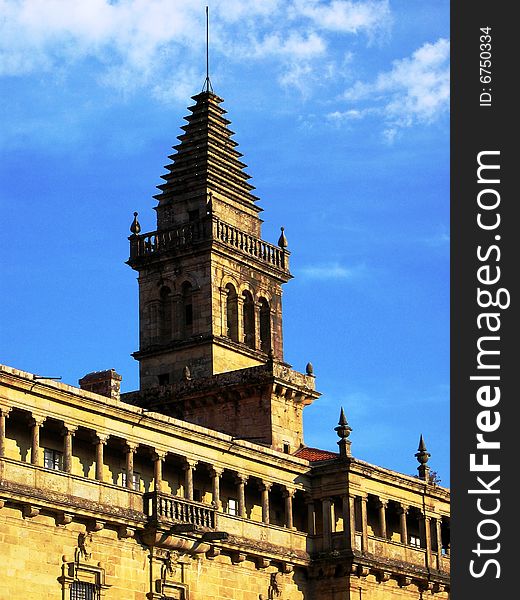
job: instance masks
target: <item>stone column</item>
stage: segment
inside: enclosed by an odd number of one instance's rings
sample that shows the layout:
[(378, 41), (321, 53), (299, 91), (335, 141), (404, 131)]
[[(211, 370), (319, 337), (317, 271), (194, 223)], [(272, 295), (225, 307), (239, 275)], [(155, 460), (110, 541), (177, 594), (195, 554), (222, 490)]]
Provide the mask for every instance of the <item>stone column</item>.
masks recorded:
[(62, 428), (63, 440), (63, 468), (64, 472), (68, 473), (72, 473), (72, 439), (77, 429), (77, 426), (69, 425), (71, 424), (64, 423)]
[(355, 527), (354, 498), (348, 494), (344, 494), (342, 497), (342, 512), (344, 535), (344, 544), (347, 549), (355, 549)]
[(442, 540), (441, 521), (442, 523), (441, 517), (435, 519), (436, 533), (437, 551), (439, 559), (439, 564), (442, 557)]
[(227, 292), (226, 288), (219, 287), (220, 297), (220, 324), (221, 330), (220, 335), (227, 338), (227, 328), (228, 330), (227, 321)]
[(220, 479), (223, 473), (224, 469), (213, 466), (211, 467), (210, 472), (212, 479), (212, 501), (214, 505), (217, 510), (222, 510), (222, 505), (220, 497)]
[(425, 515), (421, 515), (420, 521), (422, 524), (422, 532), (424, 536), (424, 539), (426, 551), (426, 567), (429, 568), (432, 566), (432, 559), (431, 536), (431, 525), (430, 527), (431, 518)]
[(127, 441), (125, 449), (126, 459), (126, 464), (125, 468), (126, 472), (126, 488), (133, 490), (134, 488), (133, 482), (134, 470), (134, 456), (139, 444), (131, 443)]
[(31, 452), (31, 464), (41, 466), (40, 447), (40, 428), (45, 421), (45, 417), (34, 416), (30, 421), (30, 425), (32, 429)]
[(238, 500), (238, 516), (246, 519), (246, 513), (245, 490), (245, 486), (248, 480), (248, 476), (243, 474), (237, 473), (235, 477), (235, 480), (237, 484)]
[(162, 473), (162, 463), (167, 453), (156, 450), (153, 455), (154, 471), (154, 490), (157, 492), (161, 492), (162, 488), (162, 480), (163, 482)]
[(330, 550), (332, 547), (332, 498), (322, 498), (322, 510), (323, 532), (323, 550)]
[(309, 535), (315, 535), (316, 533), (315, 503), (311, 496), (307, 496), (305, 501), (307, 506), (307, 521), (308, 525), (307, 526)]
[(185, 474), (184, 497), (189, 500), (193, 500), (193, 472), (198, 462), (198, 461), (190, 459), (185, 459), (185, 463), (183, 467)]
[(0, 405), (0, 457), (5, 456), (5, 449), (6, 427), (6, 422), (5, 420), (8, 416), (11, 409), (10, 408), (2, 407)]
[(285, 501), (285, 526), (289, 529), (294, 529), (293, 514), (293, 498), (295, 493), (295, 489), (288, 488), (286, 487), (283, 494)]
[(254, 302), (254, 313), (255, 335), (255, 349), (261, 350), (260, 324), (260, 312), (261, 304), (257, 302)]
[(237, 290), (237, 309), (238, 313), (237, 318), (238, 340), (240, 342), (245, 342), (245, 337), (243, 312), (244, 300)]
[(363, 553), (368, 552), (368, 533), (367, 512), (367, 508), (368, 496), (360, 496), (361, 514), (362, 531), (361, 548)]
[(379, 517), (379, 533), (381, 538), (387, 539), (386, 516), (386, 509), (388, 502), (380, 499), (378, 503)]
[(104, 452), (104, 446), (107, 442), (109, 436), (105, 434), (96, 434), (95, 441), (94, 441), (96, 448), (96, 457), (95, 476), (96, 480), (100, 481), (104, 480), (103, 472), (104, 462), (103, 458)]
[(260, 489), (262, 496), (262, 519), (263, 523), (268, 524), (270, 520), (269, 509), (269, 490), (271, 489), (272, 483), (264, 481), (260, 485)]
[(400, 523), (400, 527), (401, 543), (404, 544), (408, 544), (408, 540), (407, 521), (408, 506), (402, 504), (399, 508)]

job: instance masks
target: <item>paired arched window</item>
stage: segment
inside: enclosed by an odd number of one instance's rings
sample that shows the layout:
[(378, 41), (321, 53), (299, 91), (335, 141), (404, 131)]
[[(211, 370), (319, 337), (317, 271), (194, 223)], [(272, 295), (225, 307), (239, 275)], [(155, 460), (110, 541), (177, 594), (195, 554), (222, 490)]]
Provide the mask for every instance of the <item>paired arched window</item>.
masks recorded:
[(246, 290), (242, 293), (243, 301), (243, 316), (244, 338), (244, 343), (249, 347), (255, 349), (255, 317), (254, 310), (255, 310), (253, 297), (250, 292)]
[(238, 336), (238, 299), (235, 287), (230, 282), (225, 286), (226, 292), (226, 309), (227, 331), (227, 337), (234, 341), (239, 341)]
[(271, 320), (270, 307), (268, 301), (264, 298), (260, 298), (259, 305), (260, 303), (260, 347), (262, 351), (267, 353), (271, 348)]

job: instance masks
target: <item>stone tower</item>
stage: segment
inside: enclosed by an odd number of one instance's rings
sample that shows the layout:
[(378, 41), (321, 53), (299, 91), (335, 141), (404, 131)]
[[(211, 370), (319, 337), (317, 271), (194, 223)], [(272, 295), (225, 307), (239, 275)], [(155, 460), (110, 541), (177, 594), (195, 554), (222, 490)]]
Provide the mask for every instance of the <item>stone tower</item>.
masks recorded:
[[(157, 231), (141, 234), (136, 215), (131, 228), (129, 265), (138, 272), (140, 332), (139, 350), (133, 355), (140, 363), (140, 395), (134, 401), (194, 422), (293, 451), (303, 442), (301, 407), (319, 395), (314, 390), (314, 376), (294, 372), (284, 362), (283, 351), (281, 286), (290, 279), (288, 245), (282, 228), (277, 246), (262, 240), (258, 206), (234, 140), (219, 97), (209, 90), (196, 95), (177, 145), (157, 196)], [(188, 393), (193, 387), (218, 390), (218, 400), (210, 407), (205, 399), (204, 408)], [(283, 385), (276, 385), (274, 373), (283, 369)], [(276, 427), (280, 429), (280, 439), (273, 434)], [(264, 388), (270, 376), (270, 387)]]

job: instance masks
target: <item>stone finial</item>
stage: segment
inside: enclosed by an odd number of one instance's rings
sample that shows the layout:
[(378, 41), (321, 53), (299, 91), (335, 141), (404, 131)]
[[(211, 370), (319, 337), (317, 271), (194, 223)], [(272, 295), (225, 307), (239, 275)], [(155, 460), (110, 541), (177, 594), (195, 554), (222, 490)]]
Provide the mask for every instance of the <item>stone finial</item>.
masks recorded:
[(278, 241), (278, 246), (282, 248), (283, 249), (287, 248), (288, 244), (284, 231), (284, 227), (281, 227), (281, 234)]
[(422, 434), (421, 433), (419, 442), (418, 451), (415, 456), (420, 464), (418, 468), (419, 478), (428, 481), (429, 477), (430, 467), (427, 466), (427, 463), (431, 455), (427, 450)]
[(343, 407), (341, 407), (339, 420), (338, 425), (335, 430), (340, 440), (338, 443), (340, 450), (340, 457), (346, 457), (351, 455), (350, 450), (351, 442), (347, 439), (351, 433), (352, 429), (349, 425), (346, 418)]
[(130, 227), (130, 230), (133, 235), (137, 235), (141, 232), (141, 227), (138, 221), (137, 216), (138, 216), (138, 212), (134, 212), (134, 218), (132, 223)]
[(309, 376), (314, 376), (314, 370), (313, 366), (311, 362), (308, 362), (306, 366), (306, 374)]
[(182, 373), (184, 382), (185, 381), (190, 381), (191, 379), (191, 373), (189, 368), (187, 364), (183, 369), (183, 373)]

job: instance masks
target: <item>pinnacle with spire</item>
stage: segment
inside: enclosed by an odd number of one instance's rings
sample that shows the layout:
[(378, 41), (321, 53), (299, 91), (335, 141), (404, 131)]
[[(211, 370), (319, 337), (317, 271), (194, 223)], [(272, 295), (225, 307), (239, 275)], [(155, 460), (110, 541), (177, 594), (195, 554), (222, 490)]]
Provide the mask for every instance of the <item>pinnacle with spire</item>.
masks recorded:
[(337, 434), (340, 439), (337, 443), (338, 443), (340, 450), (340, 457), (349, 457), (351, 454), (350, 450), (351, 442), (347, 439), (351, 433), (352, 429), (349, 425), (346, 418), (343, 407), (341, 407), (339, 419), (338, 426), (334, 428)]
[(418, 450), (415, 456), (420, 464), (418, 468), (419, 478), (426, 481), (429, 481), (430, 468), (427, 463), (431, 455), (427, 450), (426, 445), (424, 441), (423, 435), (421, 433), (419, 443)]
[(188, 108), (192, 114), (186, 117), (187, 124), (182, 127), (184, 133), (178, 137), (180, 143), (174, 146), (176, 153), (168, 156), (173, 162), (165, 167), (169, 172), (162, 176), (166, 183), (158, 186), (161, 192), (154, 197), (159, 201), (158, 209), (184, 196), (192, 198), (200, 194), (206, 198), (210, 191), (214, 196), (222, 196), (257, 213), (262, 210), (254, 205), (259, 198), (251, 193), (254, 188), (248, 181), (251, 177), (243, 170), (248, 166), (239, 160), (242, 154), (236, 150), (237, 143), (232, 139), (233, 133), (228, 127), (231, 122), (224, 117), (226, 111), (219, 105), (224, 101), (211, 91), (204, 91), (192, 97), (196, 104)]

